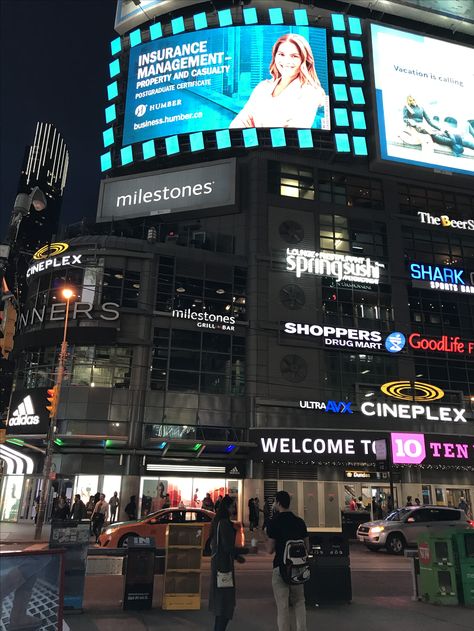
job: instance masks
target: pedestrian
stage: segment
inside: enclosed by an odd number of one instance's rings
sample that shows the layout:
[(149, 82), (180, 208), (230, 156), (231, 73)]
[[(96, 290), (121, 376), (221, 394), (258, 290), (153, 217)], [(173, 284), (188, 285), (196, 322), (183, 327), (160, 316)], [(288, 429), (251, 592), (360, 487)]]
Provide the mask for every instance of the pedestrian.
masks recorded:
[(260, 509), (259, 498), (257, 497), (254, 498), (255, 514), (255, 528), (258, 528), (260, 517), (260, 512), (264, 512)]
[(256, 517), (256, 511), (255, 502), (254, 498), (251, 497), (248, 502), (249, 518), (249, 527), (250, 531), (253, 531), (257, 521), (259, 520)]
[(357, 510), (357, 503), (354, 497), (351, 497), (351, 499), (349, 503), (349, 511), (353, 512)]
[(210, 493), (206, 493), (205, 497), (202, 501), (202, 508), (206, 510), (213, 511), (214, 511), (214, 504), (210, 495)]
[(470, 514), (469, 506), (464, 496), (461, 496), (460, 499), (458, 506), (458, 509), (463, 510), (468, 518)]
[(415, 506), (421, 506), (421, 503), (419, 498), (417, 498), (419, 497), (415, 498)]
[(222, 501), (223, 497), (222, 495), (219, 495), (216, 501), (215, 500), (214, 510), (217, 514), (217, 512)]
[(65, 495), (61, 495), (58, 499), (53, 515), (53, 519), (63, 521), (69, 519), (70, 509)]
[(120, 500), (118, 496), (117, 490), (109, 500), (110, 514), (110, 523), (113, 523), (116, 519), (117, 512), (119, 508), (120, 502)]
[(408, 497), (407, 495), (406, 507), (412, 507), (413, 505), (412, 501), (412, 497), (410, 494)]
[(263, 523), (262, 530), (266, 530), (270, 521), (272, 517), (273, 507), (273, 503), (272, 498), (267, 497), (264, 502), (263, 513)]
[(215, 616), (214, 631), (225, 631), (229, 622), (233, 616), (236, 602), (235, 593), (234, 559), (240, 562), (246, 561), (241, 557), (236, 555), (235, 546), (236, 531), (230, 519), (230, 512), (233, 501), (227, 494), (221, 501), (217, 512), (211, 525), (210, 543), (211, 551), (211, 577), (209, 597), (209, 610), (213, 612)]
[(80, 521), (87, 518), (87, 511), (86, 506), (82, 500), (80, 494), (76, 494), (74, 503), (72, 505), (70, 513), (70, 519)]
[(136, 496), (135, 495), (131, 496), (130, 495), (130, 500), (128, 504), (127, 504), (125, 508), (125, 512), (129, 520), (136, 520), (137, 516)]
[(105, 500), (105, 496), (102, 492), (99, 497), (99, 500), (96, 504), (92, 516), (92, 527), (93, 533), (96, 539), (97, 544), (99, 536), (101, 533), (104, 523), (108, 520), (109, 506)]
[(171, 507), (171, 502), (169, 494), (166, 493), (163, 499), (164, 500), (163, 502), (162, 509), (166, 509)]
[(284, 552), (287, 541), (296, 540), (304, 540), (307, 551), (309, 547), (309, 541), (307, 529), (305, 522), (290, 510), (290, 495), (285, 491), (279, 491), (275, 497), (274, 507), (276, 512), (267, 529), (268, 542), (267, 551), (275, 554), (273, 562), (272, 587), (277, 608), (278, 631), (290, 631), (291, 627), (290, 616), (290, 600), (295, 614), (297, 631), (306, 631), (306, 614), (304, 590), (304, 585), (290, 585), (283, 580), (281, 573)]

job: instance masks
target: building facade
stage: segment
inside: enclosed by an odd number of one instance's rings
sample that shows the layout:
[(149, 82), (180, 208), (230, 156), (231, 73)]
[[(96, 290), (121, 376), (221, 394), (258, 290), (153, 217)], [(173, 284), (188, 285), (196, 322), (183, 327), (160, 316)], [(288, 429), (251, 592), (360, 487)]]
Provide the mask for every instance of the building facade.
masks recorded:
[[(457, 505), (461, 495), (474, 502), (474, 373), (472, 359), (474, 352), (474, 206), (469, 176), (455, 174), (449, 177), (422, 168), (379, 164), (367, 157), (338, 155), (332, 140), (306, 151), (291, 144), (291, 133), (286, 146), (272, 147), (259, 135), (260, 146), (229, 148), (224, 156), (215, 150), (126, 166), (115, 165), (102, 187), (97, 223), (83, 236), (64, 235), (64, 253), (32, 262), (27, 271), (29, 294), (17, 328), (15, 389), (8, 419), (19, 418), (27, 396), (39, 408), (54, 380), (66, 312), (58, 291), (66, 284), (75, 288), (69, 319), (66, 380), (61, 391), (54, 457), (54, 493), (90, 495), (100, 489), (109, 497), (117, 490), (124, 506), (130, 495), (139, 496), (141, 514), (151, 511), (165, 488), (174, 502), (197, 506), (208, 491), (213, 496), (229, 492), (236, 498), (239, 514), (245, 521), (248, 498), (273, 496), (279, 488), (291, 492), (295, 509), (311, 527), (337, 527), (352, 497), (380, 501), (384, 511), (412, 496), (426, 504)], [(44, 434), (29, 426), (12, 424), (8, 436), (19, 453), (28, 453), (35, 463), (35, 473), (5, 477), (1, 499), (1, 520), (29, 520), (38, 489), (41, 455), (33, 449), (44, 445)], [(146, 189), (169, 198), (149, 214)], [(376, 441), (384, 441), (388, 451), (385, 465), (377, 466)], [(367, 119), (375, 115), (368, 104)]]

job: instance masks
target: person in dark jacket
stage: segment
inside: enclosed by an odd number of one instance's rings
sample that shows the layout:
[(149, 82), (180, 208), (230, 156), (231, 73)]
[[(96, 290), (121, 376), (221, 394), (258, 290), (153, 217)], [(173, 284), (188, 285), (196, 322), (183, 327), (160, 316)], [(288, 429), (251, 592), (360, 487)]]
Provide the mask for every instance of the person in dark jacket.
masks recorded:
[[(235, 538), (236, 532), (230, 518), (230, 512), (233, 501), (227, 494), (222, 500), (211, 526), (211, 577), (209, 599), (209, 610), (215, 614), (215, 622), (214, 631), (225, 631), (230, 620), (232, 619), (236, 603), (235, 592), (234, 558), (239, 562), (244, 562), (243, 558), (235, 555)], [(232, 572), (233, 582), (232, 587), (217, 587), (217, 572)]]
[(125, 513), (126, 513), (129, 520), (134, 520), (138, 517), (137, 516), (136, 496), (134, 495), (130, 497), (130, 501), (129, 502), (125, 508)]
[(87, 518), (87, 511), (86, 507), (79, 494), (75, 494), (75, 500), (71, 508), (70, 519), (80, 521)]
[(250, 531), (253, 531), (256, 526), (257, 528), (258, 522), (258, 512), (256, 507), (254, 498), (250, 498), (248, 502), (249, 518), (249, 525)]
[(53, 520), (61, 520), (63, 521), (68, 519), (70, 513), (70, 509), (66, 498), (63, 494), (58, 500), (53, 516)]

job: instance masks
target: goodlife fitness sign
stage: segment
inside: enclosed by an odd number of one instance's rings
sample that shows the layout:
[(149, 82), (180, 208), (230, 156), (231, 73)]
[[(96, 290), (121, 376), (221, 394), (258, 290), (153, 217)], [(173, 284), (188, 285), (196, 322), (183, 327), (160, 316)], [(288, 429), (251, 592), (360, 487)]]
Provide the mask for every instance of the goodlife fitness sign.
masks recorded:
[(236, 165), (235, 158), (207, 163), (198, 167), (186, 167), (178, 169), (160, 171), (138, 176), (114, 178), (103, 180), (100, 187), (97, 216), (97, 222), (115, 219), (142, 217), (188, 211), (225, 207), (234, 210), (236, 203)]
[(305, 462), (376, 463), (375, 442), (386, 437), (391, 441), (393, 464), (416, 465), (423, 464), (453, 466), (474, 466), (474, 437), (408, 433), (379, 433), (350, 431), (274, 430), (255, 429), (250, 431), (250, 439), (257, 444), (253, 455), (255, 459), (289, 462)]

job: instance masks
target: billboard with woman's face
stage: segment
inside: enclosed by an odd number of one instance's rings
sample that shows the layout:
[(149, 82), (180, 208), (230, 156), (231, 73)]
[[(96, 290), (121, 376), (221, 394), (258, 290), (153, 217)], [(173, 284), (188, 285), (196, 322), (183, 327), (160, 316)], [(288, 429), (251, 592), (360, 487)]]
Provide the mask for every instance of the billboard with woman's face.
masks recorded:
[(123, 143), (128, 144), (177, 134), (234, 128), (264, 127), (329, 129), (330, 125), (326, 37), (325, 29), (309, 27), (260, 25), (256, 26), (239, 26), (191, 32), (152, 41), (131, 49), (124, 124)]
[(420, 35), (397, 30), (376, 24), (371, 24), (372, 47), (377, 114), (379, 130), (380, 151), (382, 159), (455, 172), (470, 174), (474, 173), (474, 58), (474, 49)]

